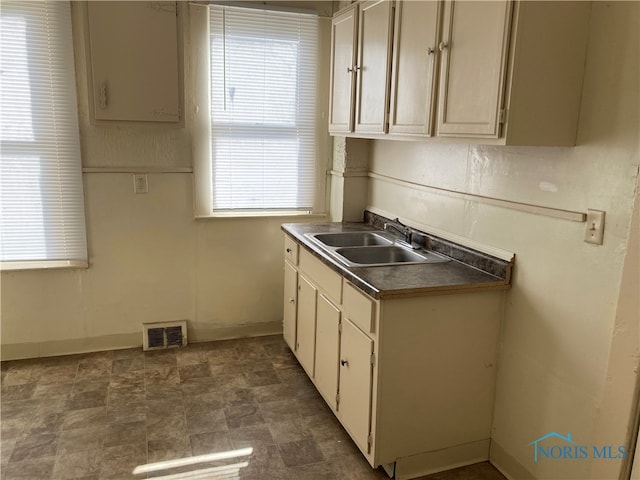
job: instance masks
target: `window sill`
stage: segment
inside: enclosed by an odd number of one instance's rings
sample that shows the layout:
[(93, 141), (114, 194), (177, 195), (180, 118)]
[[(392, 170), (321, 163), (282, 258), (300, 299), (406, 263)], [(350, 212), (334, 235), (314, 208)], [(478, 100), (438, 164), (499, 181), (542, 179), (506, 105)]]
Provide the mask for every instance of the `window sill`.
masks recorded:
[(4, 262), (0, 262), (0, 271), (11, 271), (34, 270), (42, 270), (61, 269), (72, 268), (76, 269), (81, 268), (85, 269), (89, 267), (88, 261), (76, 261), (58, 260), (56, 261), (24, 261)]
[(285, 218), (296, 217), (303, 217), (311, 219), (317, 219), (326, 218), (328, 214), (326, 213), (314, 213), (294, 211), (266, 211), (253, 211), (221, 212), (216, 212), (209, 215), (199, 215), (195, 216), (196, 220), (241, 218), (246, 219), (254, 218), (275, 217)]

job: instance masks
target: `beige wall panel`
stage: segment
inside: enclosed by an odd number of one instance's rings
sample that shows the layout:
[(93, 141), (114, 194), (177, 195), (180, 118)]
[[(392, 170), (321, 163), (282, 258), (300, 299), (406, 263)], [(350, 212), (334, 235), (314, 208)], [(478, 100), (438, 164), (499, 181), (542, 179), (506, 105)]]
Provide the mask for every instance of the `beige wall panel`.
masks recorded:
[(270, 323), (282, 326), (283, 272), (282, 235), (280, 224), (287, 220), (280, 218), (265, 218), (261, 219), (217, 219), (196, 221), (196, 263), (195, 267), (196, 283), (195, 293), (196, 305), (196, 318), (193, 323), (199, 340), (219, 339), (216, 330), (262, 323)]
[(195, 223), (192, 217), (192, 199), (191, 176), (187, 174), (148, 174), (149, 193), (145, 194), (134, 194), (132, 174), (86, 174), (85, 178), (90, 268), (84, 272), (84, 314), (90, 321), (86, 326), (86, 335), (91, 337), (116, 333), (141, 331), (141, 323), (192, 319), (194, 315), (193, 297), (194, 283), (194, 235)]

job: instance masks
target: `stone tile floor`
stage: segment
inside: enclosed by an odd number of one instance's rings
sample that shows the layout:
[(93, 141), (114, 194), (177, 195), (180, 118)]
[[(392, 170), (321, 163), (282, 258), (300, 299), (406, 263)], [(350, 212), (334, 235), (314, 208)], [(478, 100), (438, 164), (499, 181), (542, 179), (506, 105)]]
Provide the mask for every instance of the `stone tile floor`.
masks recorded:
[[(182, 348), (144, 353), (140, 348), (19, 361), (3, 362), (1, 369), (1, 480), (173, 478), (280, 480), (346, 480), (387, 478), (383, 471), (371, 469), (310, 382), (279, 335), (254, 338), (194, 344)], [(434, 480), (504, 480), (503, 476), (487, 462), (425, 477)], [(244, 455), (226, 459), (213, 459), (202, 456), (246, 448)], [(156, 464), (157, 470), (134, 474), (135, 467), (182, 459), (183, 463)]]

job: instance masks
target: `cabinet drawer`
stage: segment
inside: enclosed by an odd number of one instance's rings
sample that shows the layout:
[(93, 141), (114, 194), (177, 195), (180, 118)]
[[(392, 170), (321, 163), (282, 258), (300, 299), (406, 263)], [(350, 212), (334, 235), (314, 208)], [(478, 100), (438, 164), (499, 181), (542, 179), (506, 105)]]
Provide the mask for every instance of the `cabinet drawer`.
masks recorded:
[(362, 293), (355, 287), (351, 284), (345, 281), (343, 292), (343, 309), (346, 317), (366, 333), (374, 333), (375, 329), (374, 315), (375, 313), (375, 305), (374, 301)]
[(322, 290), (337, 304), (341, 304), (342, 294), (342, 280), (341, 276), (326, 266), (319, 260), (303, 249), (301, 249), (299, 255), (299, 265), (301, 270), (305, 272), (308, 277), (312, 279), (318, 287)]
[(285, 234), (284, 239), (284, 255), (287, 260), (294, 265), (298, 265), (298, 255), (299, 247), (297, 243), (292, 238)]

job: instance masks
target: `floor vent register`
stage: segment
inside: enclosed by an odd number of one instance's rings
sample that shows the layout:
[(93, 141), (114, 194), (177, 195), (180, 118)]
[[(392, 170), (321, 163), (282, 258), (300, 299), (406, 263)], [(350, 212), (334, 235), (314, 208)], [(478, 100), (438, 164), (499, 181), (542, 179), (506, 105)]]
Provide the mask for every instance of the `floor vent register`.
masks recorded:
[(156, 350), (183, 346), (187, 346), (187, 334), (186, 321), (177, 321), (175, 322), (165, 322), (143, 323), (143, 350)]

